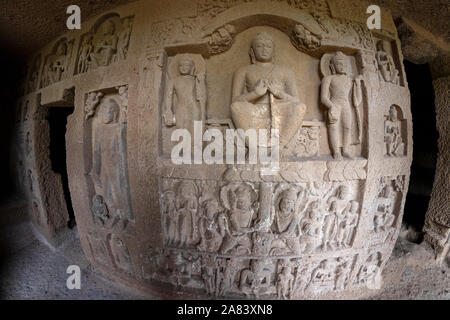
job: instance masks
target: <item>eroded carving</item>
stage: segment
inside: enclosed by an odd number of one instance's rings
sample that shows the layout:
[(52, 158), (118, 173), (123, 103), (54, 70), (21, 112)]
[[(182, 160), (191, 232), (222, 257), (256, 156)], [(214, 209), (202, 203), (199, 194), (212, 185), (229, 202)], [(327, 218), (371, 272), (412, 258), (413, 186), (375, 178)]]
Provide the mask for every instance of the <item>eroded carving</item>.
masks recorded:
[(193, 137), (193, 132), (194, 121), (201, 121), (205, 122), (206, 90), (205, 77), (205, 73), (191, 55), (178, 55), (174, 63), (177, 69), (171, 77), (169, 72), (169, 80), (166, 88), (165, 101), (163, 115), (163, 121), (165, 125), (169, 127), (174, 126), (178, 128), (188, 129)]

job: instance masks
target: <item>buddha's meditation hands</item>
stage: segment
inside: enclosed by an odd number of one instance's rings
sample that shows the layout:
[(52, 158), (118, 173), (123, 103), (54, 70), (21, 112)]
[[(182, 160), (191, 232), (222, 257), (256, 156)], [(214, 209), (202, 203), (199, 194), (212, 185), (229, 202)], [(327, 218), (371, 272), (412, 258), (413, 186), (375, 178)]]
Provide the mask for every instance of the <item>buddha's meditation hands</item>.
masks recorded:
[(282, 83), (279, 81), (273, 80), (268, 82), (268, 89), (276, 98), (281, 99), (285, 96), (284, 93), (284, 87)]
[(266, 93), (268, 89), (268, 85), (266, 80), (262, 79), (258, 81), (254, 89), (254, 92), (260, 97), (266, 94)]

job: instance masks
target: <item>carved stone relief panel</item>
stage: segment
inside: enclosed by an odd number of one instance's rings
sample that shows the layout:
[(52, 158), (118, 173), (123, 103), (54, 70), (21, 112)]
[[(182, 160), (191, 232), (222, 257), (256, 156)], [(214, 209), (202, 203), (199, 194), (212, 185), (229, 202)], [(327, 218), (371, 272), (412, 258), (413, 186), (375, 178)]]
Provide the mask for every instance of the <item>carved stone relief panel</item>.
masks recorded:
[(74, 43), (74, 39), (70, 41), (65, 38), (63, 38), (56, 43), (49, 55), (46, 56), (44, 63), (41, 79), (40, 87), (42, 88), (48, 86), (52, 84), (60, 81), (68, 76), (68, 70), (72, 55)]
[(107, 66), (115, 62), (125, 60), (128, 53), (129, 43), (132, 30), (134, 17), (132, 16), (122, 18), (117, 14), (110, 14), (99, 19), (94, 25), (89, 32), (85, 34), (81, 37), (80, 46), (78, 50), (77, 62), (75, 70), (75, 74), (80, 74), (102, 66)]
[[(357, 181), (340, 183), (335, 182), (284, 184), (232, 182), (162, 179), (161, 214), (166, 246), (224, 254), (235, 254), (261, 256), (296, 255), (307, 253), (323, 252), (351, 247), (352, 241), (359, 221), (360, 207), (359, 201), (362, 184)], [(261, 202), (270, 208), (262, 208)]]
[(123, 231), (133, 232), (134, 226), (134, 218), (131, 203), (128, 179), (127, 154), (127, 107), (128, 103), (127, 96), (127, 85), (87, 93), (85, 97), (85, 157), (87, 161), (86, 176), (90, 198), (85, 200), (90, 202), (90, 206), (93, 223), (99, 227), (109, 229), (119, 233)]
[(375, 251), (362, 252), (354, 254), (346, 254), (329, 257), (320, 257), (309, 259), (284, 257), (280, 258), (251, 258), (243, 256), (222, 256), (205, 253), (201, 254), (190, 251), (181, 251), (177, 249), (155, 249), (149, 248), (143, 268), (143, 279), (168, 282), (177, 287), (182, 286), (202, 290), (212, 297), (218, 297), (229, 296), (233, 297), (295, 299), (310, 298), (326, 294), (364, 286), (374, 289), (380, 287), (382, 258), (381, 252)]
[[(271, 12), (256, 0), (245, 3), (200, 1), (197, 15), (152, 24), (151, 48), (160, 49), (161, 90), (152, 92), (152, 98), (157, 97), (161, 117), (159, 118), (160, 140), (159, 195), (164, 247), (150, 249), (143, 257), (142, 275), (144, 279), (167, 282), (179, 288), (200, 289), (212, 296), (265, 297), (284, 299), (316, 297), (361, 287), (375, 288), (379, 287), (382, 266), (388, 257), (400, 223), (403, 191), (390, 192), (390, 185), (404, 184), (406, 177), (393, 178), (384, 174), (374, 161), (372, 136), (384, 128), (386, 156), (405, 156), (407, 138), (405, 113), (392, 100), (393, 110), (384, 118), (373, 114), (380, 102), (379, 92), (386, 86), (401, 95), (405, 94), (398, 49), (395, 41), (385, 41), (370, 32), (365, 24), (339, 17), (331, 17), (327, 1), (272, 1)], [(170, 137), (174, 129), (187, 129), (193, 137), (192, 123), (201, 119), (205, 125), (198, 134), (203, 135), (205, 129), (215, 129), (224, 135), (228, 129), (278, 129), (281, 155), (278, 169), (268, 174), (262, 164), (205, 164), (180, 167), (167, 159), (171, 149)], [(295, 7), (298, 18), (286, 17), (280, 8), (287, 6)], [(249, 141), (238, 132), (232, 147), (236, 148), (237, 140), (245, 141), (247, 161)], [(375, 200), (371, 186), (376, 180), (382, 184)], [(270, 149), (270, 140), (258, 141), (258, 147)], [(189, 123), (185, 122), (186, 114), (176, 114), (189, 109)], [(209, 146), (206, 138), (200, 150), (205, 151)], [(361, 234), (368, 231), (367, 237), (361, 242)], [(265, 18), (259, 21), (253, 17), (259, 14)], [(387, 207), (389, 200), (396, 204)]]
[(385, 115), (384, 128), (384, 140), (386, 148), (385, 151), (385, 155), (389, 157), (397, 157), (406, 155), (407, 151), (406, 144), (407, 142), (406, 121), (403, 117), (403, 113), (400, 107), (393, 104), (389, 109), (389, 114)]
[[(351, 159), (363, 156), (367, 145), (365, 140), (366, 134), (363, 125), (367, 118), (368, 95), (364, 94), (363, 85), (365, 81), (363, 71), (369, 69), (357, 55), (349, 56), (339, 51), (335, 53), (322, 55), (321, 59), (298, 52), (291, 44), (287, 36), (274, 28), (266, 27), (254, 27), (239, 34), (230, 45), (229, 50), (206, 60), (197, 54), (181, 54), (169, 58), (166, 64), (165, 87), (164, 96), (160, 99), (162, 118), (162, 153), (166, 155), (170, 154), (170, 135), (174, 128), (188, 128), (193, 138), (192, 121), (206, 119), (207, 128), (221, 127), (222, 132), (226, 129), (278, 129), (282, 159), (297, 161), (303, 158), (319, 158), (330, 154), (336, 159), (347, 158)], [(189, 126), (175, 119), (174, 111), (180, 103), (176, 93), (181, 96), (182, 88), (188, 93), (182, 101), (193, 101), (189, 105), (195, 106)], [(191, 70), (196, 70), (196, 75), (184, 76), (173, 65), (180, 67), (179, 60), (191, 66)], [(272, 48), (266, 59), (257, 50), (260, 43), (266, 43)], [(225, 70), (221, 69), (223, 60), (229, 61), (229, 67)], [(337, 97), (348, 96), (341, 107)], [(306, 83), (301, 75), (305, 73), (311, 78)], [(189, 89), (188, 83), (196, 90)], [(335, 68), (336, 63), (342, 67)], [(364, 87), (371, 86), (367, 82)], [(230, 92), (228, 97), (224, 92)]]

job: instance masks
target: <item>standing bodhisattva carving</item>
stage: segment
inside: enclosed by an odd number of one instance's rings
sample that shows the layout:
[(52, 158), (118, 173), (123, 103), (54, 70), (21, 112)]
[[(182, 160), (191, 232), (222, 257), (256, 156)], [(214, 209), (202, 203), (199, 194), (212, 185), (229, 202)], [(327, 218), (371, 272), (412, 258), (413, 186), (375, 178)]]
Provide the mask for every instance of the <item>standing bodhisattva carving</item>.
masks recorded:
[[(322, 80), (320, 97), (322, 103), (327, 109), (327, 124), (331, 150), (334, 158), (341, 161), (342, 156), (352, 159), (354, 156), (350, 146), (353, 144), (360, 144), (362, 132), (362, 121), (359, 109), (362, 102), (362, 92), (361, 85), (362, 77), (358, 76), (353, 80), (350, 76), (348, 57), (339, 51), (330, 57), (326, 55), (322, 56), (321, 66), (324, 77)], [(353, 140), (353, 131), (356, 127), (357, 133)]]
[(166, 126), (187, 129), (193, 137), (194, 121), (203, 121), (205, 124), (206, 111), (205, 113), (206, 103), (206, 94), (205, 73), (197, 73), (196, 63), (191, 55), (181, 55), (177, 57), (177, 71), (178, 75), (173, 79), (169, 79), (166, 92), (163, 116), (163, 121)]

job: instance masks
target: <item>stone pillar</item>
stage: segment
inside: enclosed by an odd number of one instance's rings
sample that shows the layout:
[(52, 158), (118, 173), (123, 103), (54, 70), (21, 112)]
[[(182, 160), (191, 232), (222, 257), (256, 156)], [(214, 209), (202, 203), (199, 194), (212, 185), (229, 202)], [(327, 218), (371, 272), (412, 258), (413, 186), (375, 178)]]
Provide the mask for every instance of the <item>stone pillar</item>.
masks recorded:
[(449, 249), (450, 221), (450, 208), (449, 193), (450, 189), (449, 172), (449, 125), (449, 105), (450, 97), (449, 56), (450, 48), (449, 44), (420, 26), (416, 23), (403, 17), (398, 27), (399, 36), (402, 44), (402, 51), (406, 59), (418, 64), (429, 63), (433, 78), (433, 83), (435, 94), (436, 125), (439, 132), (438, 147), (439, 151), (436, 166), (434, 182), (429, 204), (425, 219), (424, 232), (424, 240), (434, 247), (437, 261), (442, 261), (448, 253)]
[(450, 161), (450, 136), (449, 132), (450, 128), (449, 122), (450, 114), (449, 103), (450, 105), (450, 76), (436, 78), (433, 82), (435, 93), (435, 105), (437, 124), (437, 128), (439, 132), (438, 146), (439, 150), (436, 167), (434, 184), (428, 209), (426, 216), (424, 229), (425, 233), (425, 240), (434, 247), (437, 260), (443, 260), (448, 253), (450, 245), (450, 178), (450, 169), (449, 165)]

